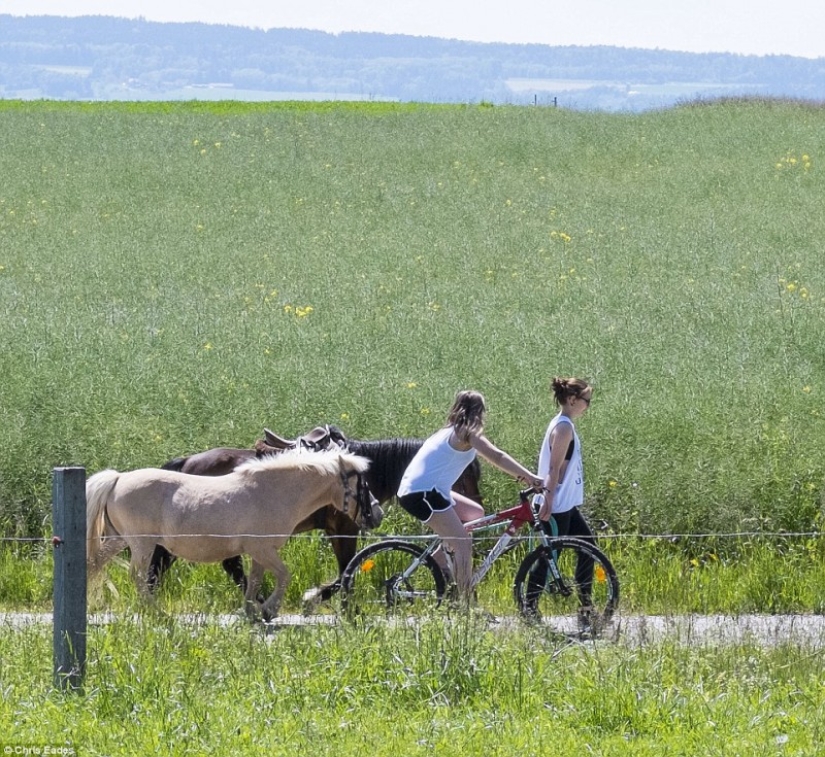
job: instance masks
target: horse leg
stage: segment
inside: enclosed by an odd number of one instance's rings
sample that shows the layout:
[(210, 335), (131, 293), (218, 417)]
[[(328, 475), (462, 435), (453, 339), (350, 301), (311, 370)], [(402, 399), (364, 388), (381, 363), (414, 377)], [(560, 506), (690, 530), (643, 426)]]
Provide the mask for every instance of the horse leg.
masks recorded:
[(222, 566), (224, 570), (238, 588), (245, 594), (247, 587), (247, 579), (244, 572), (243, 562), (241, 556), (236, 556), (222, 560)]
[(136, 584), (139, 594), (145, 599), (152, 599), (153, 597), (150, 584), (148, 578), (148, 571), (151, 559), (156, 545), (151, 543), (147, 543), (142, 540), (135, 540), (129, 543), (131, 553), (130, 570), (132, 577)]
[(161, 581), (164, 575), (175, 561), (176, 557), (160, 545), (156, 545), (152, 554), (147, 574), (147, 585), (150, 593), (154, 593)]
[(271, 595), (264, 603), (262, 607), (262, 614), (264, 621), (268, 621), (277, 616), (282, 600), (291, 577), (290, 572), (277, 550), (275, 550), (268, 555), (264, 566), (273, 574), (275, 581), (275, 588)]
[(357, 551), (357, 542), (360, 531), (359, 527), (349, 516), (334, 509), (328, 519), (325, 531), (329, 539), (338, 564), (338, 578), (333, 582), (322, 587), (321, 598), (325, 601), (330, 599), (340, 588), (340, 582), (342, 574)]
[(108, 534), (104, 534), (106, 540), (93, 561), (87, 565), (87, 573), (89, 581), (93, 581), (108, 563), (118, 554), (129, 546), (121, 537)]
[(360, 530), (357, 524), (348, 516), (332, 507), (327, 507), (325, 523), (323, 529), (328, 537), (338, 565), (338, 578), (334, 581), (307, 591), (302, 598), (308, 609), (323, 601), (328, 601), (340, 590), (341, 582), (341, 576), (357, 550), (357, 540)]
[(263, 564), (253, 558), (250, 573), (247, 579), (245, 595), (245, 610), (249, 619), (253, 621), (257, 619), (260, 604), (257, 599), (258, 591), (263, 580), (264, 568)]

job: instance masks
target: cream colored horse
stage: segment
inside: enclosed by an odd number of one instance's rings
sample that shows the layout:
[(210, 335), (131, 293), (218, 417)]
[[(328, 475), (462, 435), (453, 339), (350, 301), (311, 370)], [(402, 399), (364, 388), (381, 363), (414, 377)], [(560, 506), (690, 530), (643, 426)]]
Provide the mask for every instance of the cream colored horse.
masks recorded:
[(131, 549), (131, 573), (141, 592), (149, 592), (146, 584), (147, 566), (157, 543), (173, 554), (194, 562), (215, 562), (244, 553), (253, 560), (245, 597), (247, 614), (256, 618), (259, 605), (255, 599), (266, 569), (274, 573), (276, 588), (260, 609), (266, 621), (276, 615), (291, 575), (278, 552), (298, 523), (318, 509), (330, 504), (363, 525), (369, 514), (370, 502), (358, 500), (358, 493), (369, 499), (367, 487), (350, 485), (350, 480), (367, 470), (368, 459), (339, 451), (312, 452), (296, 451), (249, 461), (225, 476), (213, 477), (196, 476), (153, 468), (121, 473), (106, 469), (87, 479), (87, 565), (90, 580), (122, 549)]

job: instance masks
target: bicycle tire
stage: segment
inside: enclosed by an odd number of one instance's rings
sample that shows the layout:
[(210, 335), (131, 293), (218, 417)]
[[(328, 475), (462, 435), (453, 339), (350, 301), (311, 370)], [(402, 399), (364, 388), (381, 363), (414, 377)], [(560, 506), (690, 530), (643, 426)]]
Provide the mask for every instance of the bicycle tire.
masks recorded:
[[(540, 546), (524, 559), (517, 572), (514, 583), (514, 595), (520, 614), (527, 620), (566, 635), (594, 637), (600, 636), (611, 622), (618, 607), (619, 597), (619, 582), (615, 569), (605, 554), (595, 545), (574, 537), (553, 537), (547, 546)], [(576, 579), (580, 559), (592, 561), (592, 574), (583, 564), (584, 580)], [(551, 558), (555, 563), (561, 576), (557, 581), (551, 576)], [(588, 589), (586, 578), (592, 575)]]
[(412, 611), (422, 611), (439, 606), (446, 592), (446, 580), (440, 567), (431, 555), (426, 556), (411, 575), (402, 581), (400, 577), (415, 560), (421, 558), (425, 550), (417, 544), (401, 540), (385, 540), (368, 546), (357, 553), (344, 571), (341, 581), (341, 606), (347, 616), (385, 615)]

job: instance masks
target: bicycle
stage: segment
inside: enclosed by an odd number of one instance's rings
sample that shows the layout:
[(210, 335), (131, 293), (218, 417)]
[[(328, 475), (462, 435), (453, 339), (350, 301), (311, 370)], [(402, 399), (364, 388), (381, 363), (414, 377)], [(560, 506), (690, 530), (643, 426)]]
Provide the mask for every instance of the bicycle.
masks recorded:
[[(513, 587), (514, 598), (521, 616), (527, 620), (567, 635), (598, 636), (611, 621), (618, 606), (619, 584), (616, 572), (606, 555), (594, 544), (578, 538), (557, 535), (554, 524), (540, 522), (529, 498), (536, 490), (530, 489), (521, 490), (519, 504), (465, 523), (467, 533), (474, 534), (503, 526), (504, 530), (473, 572), (472, 585), (474, 590), (501, 556), (509, 552), (519, 543), (531, 547), (516, 571)], [(402, 538), (392, 538), (374, 543), (360, 550), (349, 563), (342, 576), (341, 609), (350, 617), (439, 606), (447, 594), (450, 583), (433, 555), (443, 541), (436, 537), (425, 547)]]

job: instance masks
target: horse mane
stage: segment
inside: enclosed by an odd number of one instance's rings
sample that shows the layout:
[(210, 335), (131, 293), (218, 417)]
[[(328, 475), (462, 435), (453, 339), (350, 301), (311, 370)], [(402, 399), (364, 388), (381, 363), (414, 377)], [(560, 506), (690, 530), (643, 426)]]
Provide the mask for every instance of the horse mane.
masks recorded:
[(377, 478), (394, 490), (390, 494), (394, 494), (408, 465), (423, 444), (424, 439), (406, 438), (393, 438), (380, 440), (364, 441), (347, 439), (347, 449), (357, 455), (371, 459), (370, 478)]
[(339, 473), (343, 470), (353, 470), (359, 473), (366, 471), (371, 462), (365, 458), (351, 453), (338, 450), (310, 451), (299, 448), (248, 460), (237, 467), (234, 472), (243, 475), (253, 475), (258, 472), (280, 470), (293, 470), (314, 471), (322, 475), (331, 475)]

